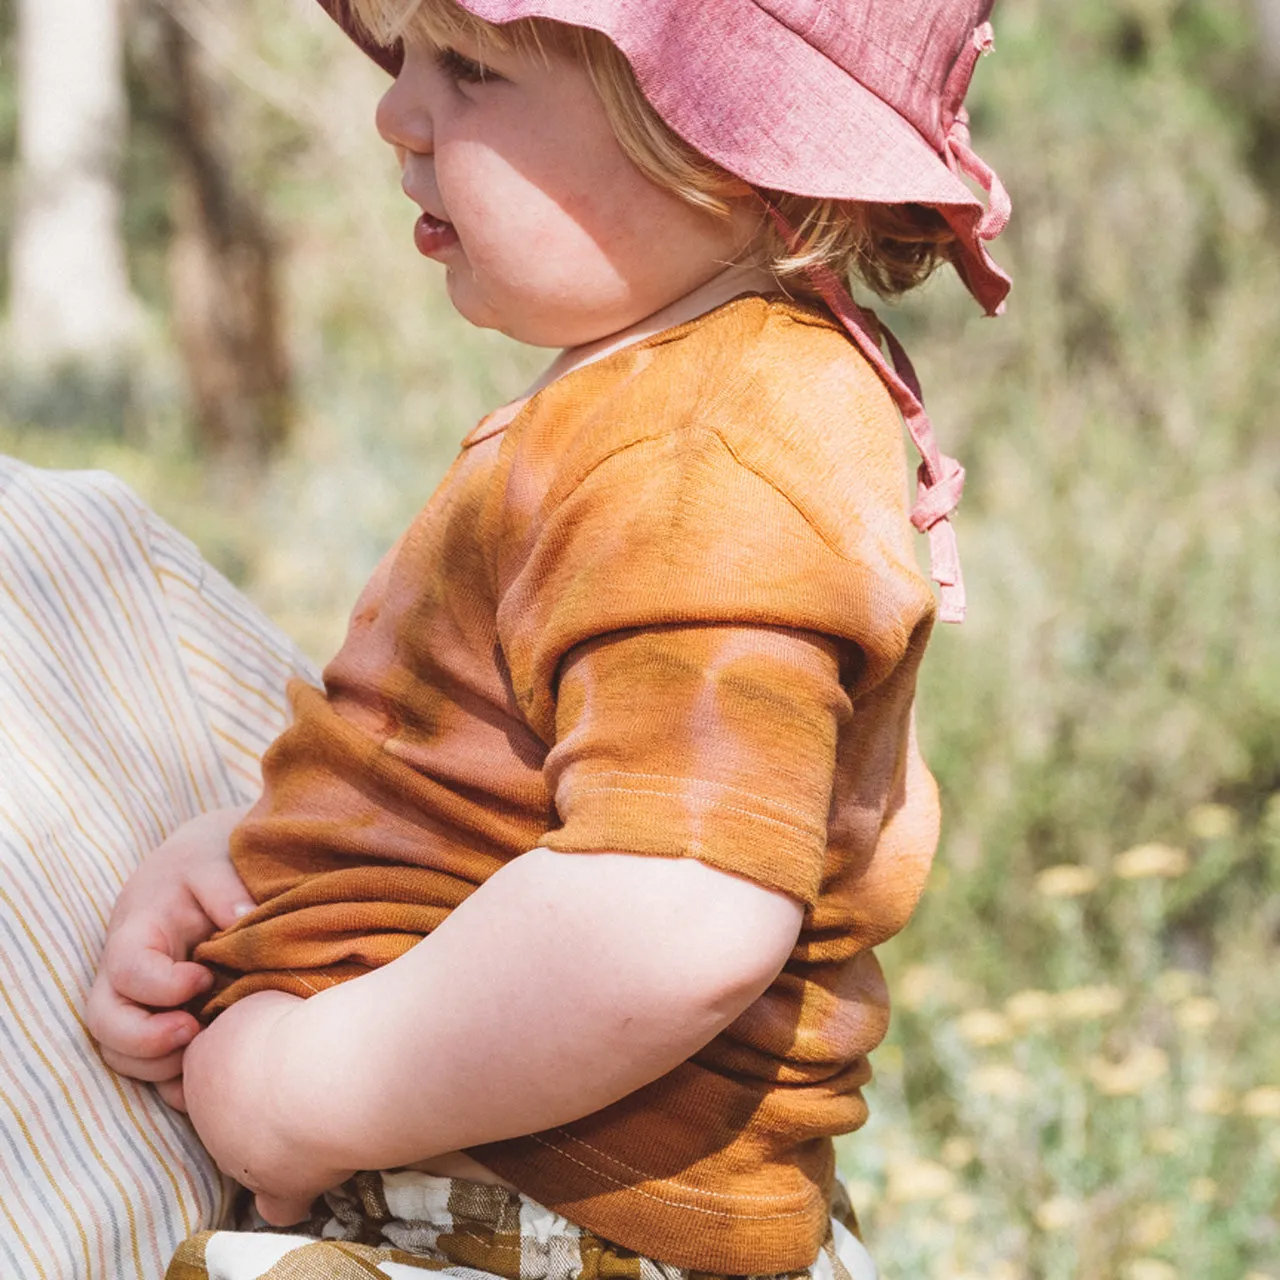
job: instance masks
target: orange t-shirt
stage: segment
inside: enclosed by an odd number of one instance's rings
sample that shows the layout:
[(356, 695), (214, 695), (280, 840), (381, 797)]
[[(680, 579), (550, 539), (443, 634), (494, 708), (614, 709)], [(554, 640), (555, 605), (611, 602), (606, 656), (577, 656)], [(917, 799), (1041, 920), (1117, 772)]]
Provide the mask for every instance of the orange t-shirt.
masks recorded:
[(559, 1129), (476, 1148), (471, 1155), (531, 1197), (605, 1237), (662, 1261), (709, 1272), (767, 1273), (807, 1268), (823, 1240), (833, 1165), (831, 1137), (862, 1125), (868, 1051), (883, 1038), (889, 1010), (882, 975), (870, 949), (901, 929), (918, 899), (937, 840), (937, 793), (916, 749), (911, 708), (935, 604), (913, 555), (900, 417), (877, 375), (828, 316), (785, 300), (748, 296), (572, 372), (535, 395), (509, 422), (487, 420), (470, 435), (440, 488), (367, 585), (322, 690), (294, 685), (295, 721), (264, 757), (265, 795), (236, 834), (232, 856), (261, 907), (197, 953), (222, 974), (211, 1013), (250, 991), (275, 987), (304, 996), (402, 955), (498, 868), (529, 849), (692, 857), (794, 896), (808, 908), (796, 950), (771, 988), (716, 1039), (675, 1070), (611, 1106)]

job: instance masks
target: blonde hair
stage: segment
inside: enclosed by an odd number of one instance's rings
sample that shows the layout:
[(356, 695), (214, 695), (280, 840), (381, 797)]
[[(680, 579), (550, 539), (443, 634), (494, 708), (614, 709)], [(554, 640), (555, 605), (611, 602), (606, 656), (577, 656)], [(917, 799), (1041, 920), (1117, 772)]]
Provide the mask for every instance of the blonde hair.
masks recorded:
[[(651, 181), (715, 216), (729, 217), (731, 200), (743, 194), (746, 184), (684, 142), (659, 116), (646, 99), (625, 56), (602, 32), (534, 18), (497, 26), (475, 16), (453, 0), (347, 0), (352, 15), (372, 40), (385, 47), (405, 38), (447, 48), (460, 38), (483, 52), (563, 52), (579, 61), (590, 74), (616, 138), (626, 155)], [(761, 229), (754, 248), (765, 264), (796, 293), (815, 293), (806, 273), (822, 266), (844, 279), (854, 275), (883, 297), (897, 297), (926, 280), (941, 262), (953, 260), (956, 236), (940, 213), (923, 205), (842, 201), (775, 191), (762, 191), (796, 232), (789, 240), (761, 208)]]

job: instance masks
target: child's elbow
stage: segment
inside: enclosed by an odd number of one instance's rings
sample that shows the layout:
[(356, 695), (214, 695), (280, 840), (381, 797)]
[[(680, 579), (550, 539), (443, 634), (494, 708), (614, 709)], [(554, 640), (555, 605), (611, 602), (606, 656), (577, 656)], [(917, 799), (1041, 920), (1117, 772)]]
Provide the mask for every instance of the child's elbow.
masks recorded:
[(795, 948), (805, 911), (801, 903), (783, 894), (746, 881), (737, 882), (746, 888), (730, 893), (731, 903), (718, 903), (707, 911), (705, 936), (699, 949), (702, 955), (694, 957), (694, 966), (703, 976), (699, 984), (703, 997), (722, 1013), (727, 1024), (764, 993), (780, 974)]
[(794, 951), (805, 909), (795, 898), (689, 857), (670, 858), (619, 853), (563, 854), (539, 848), (501, 874), (513, 877), (513, 893), (523, 915), (535, 897), (564, 922), (563, 936), (573, 939), (562, 960), (573, 968), (573, 983), (585, 999), (598, 994), (615, 1011), (654, 1025), (682, 1024), (707, 1028), (707, 1038), (736, 1017), (771, 985)]
[(666, 988), (668, 998), (690, 1004), (692, 1014), (701, 1014), (726, 1025), (766, 991), (785, 966), (796, 945), (804, 915), (804, 905), (785, 894), (689, 858), (670, 860), (649, 859), (648, 875), (666, 881), (668, 910), (651, 922), (661, 942), (656, 959), (661, 971), (655, 986)]

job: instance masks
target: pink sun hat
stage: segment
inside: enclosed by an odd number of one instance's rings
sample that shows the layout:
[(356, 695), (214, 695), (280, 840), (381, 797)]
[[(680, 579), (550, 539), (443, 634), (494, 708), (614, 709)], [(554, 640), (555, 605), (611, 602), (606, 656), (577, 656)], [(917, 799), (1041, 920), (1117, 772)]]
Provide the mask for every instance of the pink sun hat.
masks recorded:
[[(880, 203), (917, 203), (938, 209), (959, 238), (958, 272), (978, 302), (991, 315), (1000, 311), (1011, 281), (985, 248), (1009, 221), (1010, 201), (994, 172), (972, 152), (963, 101), (979, 56), (993, 47), (989, 0), (646, 0), (460, 0), (461, 7), (494, 25), (536, 17), (599, 30), (617, 45), (631, 65), (644, 95), (669, 127), (703, 155), (755, 187), (807, 196)], [(377, 46), (363, 35), (343, 0), (319, 0), (354, 40), (392, 75), (399, 71), (400, 49)], [(967, 177), (988, 195), (985, 205), (965, 182)]]

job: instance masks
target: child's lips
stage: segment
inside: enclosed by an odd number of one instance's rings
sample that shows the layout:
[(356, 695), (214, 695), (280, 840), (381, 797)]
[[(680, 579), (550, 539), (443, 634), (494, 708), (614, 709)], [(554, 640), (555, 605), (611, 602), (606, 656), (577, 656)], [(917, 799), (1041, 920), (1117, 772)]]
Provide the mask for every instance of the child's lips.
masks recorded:
[(417, 221), (414, 228), (414, 236), (415, 246), (422, 255), (433, 259), (459, 243), (459, 238), (452, 224), (424, 212)]

